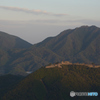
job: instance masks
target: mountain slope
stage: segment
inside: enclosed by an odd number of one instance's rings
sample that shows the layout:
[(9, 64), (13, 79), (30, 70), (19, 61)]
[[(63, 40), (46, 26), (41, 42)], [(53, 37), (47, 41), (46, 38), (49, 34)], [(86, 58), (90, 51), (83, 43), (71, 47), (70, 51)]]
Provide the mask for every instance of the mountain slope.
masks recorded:
[(20, 37), (13, 36), (3, 32), (0, 32), (0, 63), (1, 61), (0, 66), (0, 74), (5, 74), (9, 73), (16, 74), (20, 74), (22, 75), (26, 73), (26, 71), (34, 71), (41, 67), (42, 66), (43, 66), (51, 62), (52, 63), (63, 60), (65, 58), (61, 57), (50, 50), (45, 48), (30, 48), (32, 45), (29, 43), (19, 38)]
[(12, 89), (16, 87), (15, 86), (24, 78), (23, 76), (19, 76), (9, 75), (3, 75), (5, 76), (0, 76), (0, 100), (1, 100), (1, 97), (6, 93)]
[[(25, 73), (28, 71), (34, 71), (38, 69), (43, 66), (48, 65), (46, 64), (53, 63), (58, 61), (62, 61), (64, 58), (59, 56), (50, 50), (48, 49), (35, 47), (33, 48), (25, 49), (21, 50), (23, 49), (19, 50), (13, 50), (9, 51), (10, 59), (6, 64), (5, 67), (5, 73), (19, 74), (23, 75)], [(19, 73), (18, 72), (19, 70)]]
[(78, 97), (76, 96), (73, 98), (69, 96), (70, 91), (81, 92), (91, 92), (91, 91), (100, 93), (100, 68), (95, 69), (93, 68), (89, 68), (85, 66), (67, 65), (69, 66), (63, 65), (62, 64), (62, 68), (54, 67), (56, 68), (47, 68), (43, 67), (38, 70), (35, 72), (31, 74), (21, 81), (14, 89), (10, 91), (6, 94), (4, 95), (2, 100), (20, 100), (18, 99), (25, 100), (99, 100), (100, 98), (100, 97)]
[[(0, 44), (0, 74), (9, 74), (7, 73), (15, 74), (26, 75), (26, 72), (29, 71), (33, 72), (40, 68), (41, 67), (46, 65), (50, 63), (54, 63), (64, 61), (69, 61), (75, 63), (77, 62), (82, 63), (91, 63), (100, 64), (100, 28), (99, 28), (95, 26), (83, 26), (73, 29), (66, 30), (54, 37), (49, 37), (45, 39), (45, 40), (39, 43), (32, 45), (28, 43), (28, 47), (26, 42), (14, 36), (6, 34), (1, 32), (1, 36), (4, 38), (0, 38), (1, 43)], [(17, 40), (19, 41), (16, 41)]]
[(15, 58), (15, 57), (11, 59), (11, 55), (10, 55), (9, 51), (14, 50), (16, 51), (16, 49), (20, 49), (20, 51), (24, 49), (28, 48), (32, 46), (33, 45), (20, 38), (6, 33), (5, 32), (1, 32), (0, 30), (0, 74), (7, 74), (5, 73), (6, 71), (6, 64), (8, 69), (8, 66), (10, 65), (7, 65), (8, 63), (10, 61)]
[[(68, 60), (74, 62), (79, 62), (83, 63), (81, 62), (89, 63), (93, 62), (99, 64), (100, 64), (100, 60), (99, 61), (97, 60), (100, 59), (100, 33), (100, 28), (99, 28), (95, 26), (89, 26), (91, 27), (85, 26), (80, 27), (75, 29), (66, 30), (62, 32), (57, 36), (48, 38), (43, 41), (39, 43), (34, 45), (33, 48), (34, 46), (39, 47), (43, 47), (47, 48), (51, 50), (60, 56), (65, 58), (65, 60)], [(96, 57), (97, 59), (95, 59)]]
[(20, 38), (12, 35), (6, 34), (8, 33), (2, 32), (0, 30), (0, 49), (7, 50), (17, 48), (28, 48), (33, 45), (29, 43), (24, 40), (23, 40)]

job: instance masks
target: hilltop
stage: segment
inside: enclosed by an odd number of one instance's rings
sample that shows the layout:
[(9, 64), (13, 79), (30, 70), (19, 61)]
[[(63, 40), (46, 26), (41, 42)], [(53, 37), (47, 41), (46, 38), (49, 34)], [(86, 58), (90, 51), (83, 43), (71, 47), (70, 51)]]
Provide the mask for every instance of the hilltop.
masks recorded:
[(98, 68), (93, 68), (82, 65), (62, 65), (61, 68), (56, 67), (52, 68), (47, 68), (43, 67), (38, 70), (35, 72), (29, 75), (25, 78), (20, 81), (14, 88), (9, 90), (7, 93), (3, 94), (3, 95), (1, 100), (36, 100), (100, 100), (100, 98), (99, 96), (95, 97), (79, 97), (75, 96), (74, 98), (70, 97), (70, 95), (69, 95), (71, 91), (80, 92), (96, 92), (100, 93), (100, 67)]
[(8, 51), (6, 50), (15, 49), (23, 49), (28, 48), (32, 46), (33, 45), (24, 40), (16, 36), (8, 34), (9, 33), (1, 32), (0, 30), (0, 49), (4, 50)]
[(73, 65), (80, 66), (78, 65), (85, 66), (93, 68), (97, 68), (100, 67), (100, 65), (95, 65), (94, 63), (92, 64), (79, 63), (72, 63), (68, 61), (63, 61), (61, 62), (59, 64), (59, 62), (52, 64), (48, 64), (50, 65), (45, 66), (45, 68), (54, 68), (55, 67), (62, 68), (63, 65)]

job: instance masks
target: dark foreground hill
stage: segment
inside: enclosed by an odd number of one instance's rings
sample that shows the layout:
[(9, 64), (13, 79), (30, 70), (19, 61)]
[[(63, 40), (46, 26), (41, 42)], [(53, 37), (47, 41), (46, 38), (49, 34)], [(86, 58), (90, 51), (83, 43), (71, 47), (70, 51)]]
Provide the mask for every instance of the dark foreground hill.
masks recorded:
[[(73, 63), (79, 62), (80, 63), (92, 63), (99, 64), (100, 66), (100, 28), (99, 28), (95, 26), (83, 26), (81, 27), (80, 27), (73, 29), (66, 30), (54, 37), (49, 37), (43, 41), (32, 46), (31, 45), (31, 44), (25, 42), (16, 37), (12, 36), (11, 35), (9, 39), (9, 35), (1, 32), (2, 37), (4, 37), (5, 38), (0, 38), (0, 60), (0, 74), (9, 74), (7, 73), (15, 74), (26, 75), (26, 71), (31, 71), (33, 72), (41, 67), (46, 65), (50, 63), (53, 63), (63, 61), (69, 61)], [(25, 49), (26, 47), (28, 49)], [(25, 44), (22, 43), (24, 42)], [(24, 47), (25, 45), (25, 48)]]
[(24, 79), (13, 89), (9, 91), (3, 96), (1, 100), (100, 100), (100, 98), (99, 96), (95, 97), (76, 97), (78, 96), (73, 97), (73, 98), (69, 95), (71, 91), (80, 92), (96, 92), (100, 93), (100, 68), (90, 68), (85, 66), (67, 65), (62, 65), (62, 68), (54, 67), (56, 68), (47, 68), (43, 67), (41, 68), (35, 72), (29, 75)]
[(9, 75), (11, 74), (8, 75), (0, 76), (0, 99), (1, 100), (1, 97), (5, 94), (10, 90), (14, 88), (15, 88), (15, 86), (25, 77), (21, 76)]

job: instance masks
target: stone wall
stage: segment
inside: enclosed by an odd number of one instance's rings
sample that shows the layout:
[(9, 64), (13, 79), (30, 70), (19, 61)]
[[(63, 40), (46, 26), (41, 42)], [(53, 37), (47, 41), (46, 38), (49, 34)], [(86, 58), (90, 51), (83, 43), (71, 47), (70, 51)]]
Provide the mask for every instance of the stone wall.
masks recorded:
[(55, 67), (62, 68), (61, 64), (62, 65), (82, 65), (90, 67), (96, 68), (100, 67), (100, 65), (87, 64), (83, 63), (71, 63), (68, 61), (63, 61), (60, 63), (56, 64), (52, 64), (48, 66), (45, 67), (48, 68), (54, 68)]

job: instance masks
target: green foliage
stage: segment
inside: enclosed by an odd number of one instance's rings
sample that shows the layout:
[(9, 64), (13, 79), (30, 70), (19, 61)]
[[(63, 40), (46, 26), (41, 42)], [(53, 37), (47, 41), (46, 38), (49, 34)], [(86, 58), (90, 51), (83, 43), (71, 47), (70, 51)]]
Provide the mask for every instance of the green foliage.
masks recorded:
[(6, 34), (8, 33), (2, 32), (0, 30), (0, 49), (7, 50), (17, 48), (29, 48), (31, 45), (32, 47), (32, 45), (24, 40), (23, 40), (18, 37), (12, 35)]
[[(29, 46), (33, 46), (32, 45), (24, 40), (23, 40), (18, 37), (12, 35), (6, 34), (8, 33), (2, 32), (0, 30), (0, 70), (3, 70), (2, 72), (0, 71), (0, 74), (6, 74), (10, 72), (8, 71), (13, 69), (11, 68), (12, 66), (11, 65), (12, 61), (16, 59), (18, 57), (19, 57), (20, 57), (19, 53), (20, 54), (23, 50), (24, 49), (31, 47)], [(18, 52), (17, 53), (18, 55), (16, 55), (16, 54), (16, 52), (14, 56), (14, 53), (13, 55), (12, 52), (13, 54), (15, 49), (15, 51), (19, 50), (17, 49), (22, 49), (22, 51), (20, 50), (20, 53)], [(14, 49), (13, 52), (12, 49)], [(18, 56), (16, 57), (15, 56), (16, 56)]]
[[(100, 68), (90, 68), (85, 66), (67, 65), (69, 66), (63, 65), (62, 64), (62, 68), (45, 68), (43, 67), (38, 70), (35, 72), (29, 75), (18, 84), (14, 89), (10, 91), (6, 94), (3, 96), (2, 100), (19, 100), (17, 99), (26, 100), (45, 100), (72, 100), (72, 99), (69, 95), (70, 91), (81, 92), (100, 92)], [(91, 97), (75, 97), (74, 100), (92, 100)], [(100, 99), (99, 97), (93, 97), (93, 99), (98, 100)]]
[(33, 72), (40, 68), (42, 66), (44, 66), (50, 63), (60, 62), (63, 61), (67, 61), (67, 60), (74, 63), (74, 62), (85, 63), (90, 63), (94, 62), (96, 64), (100, 64), (100, 28), (93, 26), (87, 27), (89, 26), (83, 26), (78, 28), (66, 30), (62, 32), (58, 35), (54, 37), (50, 37), (41, 42), (36, 44), (32, 46), (30, 44), (19, 38), (11, 35), (5, 34), (7, 33), (0, 32), (0, 69), (2, 69), (5, 71), (0, 72), (0, 74), (6, 74), (12, 72), (10, 73), (16, 74), (20, 74), (21, 72), (25, 72), (22, 74), (25, 75), (26, 71), (33, 71)]
[(100, 64), (100, 29), (97, 27), (93, 26), (89, 27), (87, 26), (83, 26), (75, 29), (70, 30), (66, 30), (60, 33), (58, 36), (49, 38), (48, 40), (48, 38), (41, 42), (35, 45), (35, 47), (41, 47), (39, 48), (43, 47), (47, 48), (51, 50), (58, 55), (64, 58), (64, 60), (69, 60), (73, 62), (88, 63), (94, 62), (95, 63)]
[(1, 97), (6, 93), (12, 89), (15, 88), (16, 84), (18, 84), (18, 82), (22, 80), (24, 77), (22, 76), (18, 76), (10, 75), (11, 74), (8, 75), (0, 76), (0, 100), (1, 100)]

